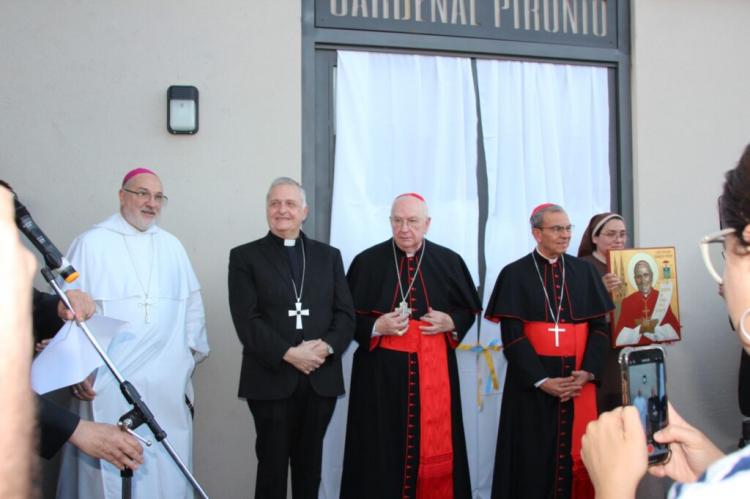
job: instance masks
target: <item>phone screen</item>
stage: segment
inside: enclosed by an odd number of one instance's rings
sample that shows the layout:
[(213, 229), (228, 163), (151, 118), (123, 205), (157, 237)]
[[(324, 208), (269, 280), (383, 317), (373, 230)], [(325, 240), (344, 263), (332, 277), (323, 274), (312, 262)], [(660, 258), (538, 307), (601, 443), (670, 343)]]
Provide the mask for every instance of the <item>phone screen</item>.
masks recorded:
[(623, 352), (621, 361), (622, 365), (624, 386), (623, 395), (624, 403), (635, 406), (639, 413), (642, 425), (646, 434), (649, 459), (649, 464), (664, 462), (669, 456), (669, 446), (654, 441), (653, 434), (668, 425), (667, 410), (666, 377), (663, 350), (659, 347), (633, 348)]

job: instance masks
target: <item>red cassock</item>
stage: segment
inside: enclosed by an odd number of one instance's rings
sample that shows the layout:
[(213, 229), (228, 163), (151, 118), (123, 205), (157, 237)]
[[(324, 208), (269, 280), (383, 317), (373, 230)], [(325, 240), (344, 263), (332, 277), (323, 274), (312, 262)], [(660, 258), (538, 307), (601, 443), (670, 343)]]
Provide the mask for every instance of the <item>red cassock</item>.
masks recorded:
[[(633, 328), (650, 319), (659, 296), (659, 290), (652, 289), (647, 298), (644, 299), (643, 295), (637, 291), (627, 296), (621, 303), (621, 311), (615, 329), (615, 340), (624, 327)], [(672, 326), (677, 334), (680, 335), (680, 324), (673, 312), (670, 306), (659, 325), (664, 325), (668, 324)], [(654, 343), (651, 339), (642, 334), (638, 345), (644, 345)], [(643, 326), (640, 333), (644, 332)], [(653, 332), (653, 326), (650, 331)]]

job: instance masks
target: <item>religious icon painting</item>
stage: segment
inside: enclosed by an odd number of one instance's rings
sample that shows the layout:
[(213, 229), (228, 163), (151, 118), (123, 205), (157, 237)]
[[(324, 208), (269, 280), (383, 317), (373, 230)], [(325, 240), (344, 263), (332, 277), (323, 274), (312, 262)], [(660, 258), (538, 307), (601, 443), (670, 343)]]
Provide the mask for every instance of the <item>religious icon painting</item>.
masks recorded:
[(609, 251), (608, 271), (617, 275), (623, 284), (611, 292), (615, 308), (611, 314), (612, 336), (612, 346), (616, 348), (679, 341), (681, 337), (681, 327), (679, 319), (678, 287), (677, 283), (676, 254), (674, 247), (661, 247), (614, 250)]

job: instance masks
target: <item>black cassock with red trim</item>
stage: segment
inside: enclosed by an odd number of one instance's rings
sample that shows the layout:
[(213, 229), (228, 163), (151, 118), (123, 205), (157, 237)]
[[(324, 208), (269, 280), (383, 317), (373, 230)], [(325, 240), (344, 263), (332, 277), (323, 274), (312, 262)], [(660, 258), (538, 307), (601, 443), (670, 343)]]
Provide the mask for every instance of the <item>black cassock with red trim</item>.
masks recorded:
[[(497, 280), (485, 314), (487, 319), (500, 323), (503, 348), (508, 364), (504, 388), (493, 481), (492, 498), (552, 498), (585, 497), (593, 491), (580, 459), (580, 437), (588, 419), (596, 417), (595, 384), (587, 383), (581, 395), (573, 401), (561, 402), (534, 385), (545, 378), (568, 377), (573, 370), (585, 370), (599, 378), (610, 343), (608, 326), (605, 316), (614, 307), (599, 275), (590, 263), (567, 254), (553, 262), (534, 251), (503, 268)], [(559, 332), (555, 332), (555, 319), (559, 320)]]
[[(457, 364), (454, 350), (474, 322), (481, 309), (481, 303), (470, 274), (462, 258), (449, 249), (426, 240), (415, 256), (409, 257), (389, 240), (363, 251), (352, 262), (347, 277), (352, 293), (357, 317), (355, 339), (359, 344), (353, 361), (341, 498), (350, 499), (417, 497), (417, 488), (429, 484), (428, 496), (464, 498), (472, 497), (463, 428)], [(402, 336), (372, 336), (373, 326), (378, 316), (394, 311), (405, 297), (410, 309), (411, 330)], [(441, 333), (428, 338), (418, 332), (419, 320), (430, 308), (449, 314), (454, 322), (456, 335)], [(401, 276), (401, 293), (397, 276), (397, 266)], [(424, 435), (440, 435), (427, 440)]]

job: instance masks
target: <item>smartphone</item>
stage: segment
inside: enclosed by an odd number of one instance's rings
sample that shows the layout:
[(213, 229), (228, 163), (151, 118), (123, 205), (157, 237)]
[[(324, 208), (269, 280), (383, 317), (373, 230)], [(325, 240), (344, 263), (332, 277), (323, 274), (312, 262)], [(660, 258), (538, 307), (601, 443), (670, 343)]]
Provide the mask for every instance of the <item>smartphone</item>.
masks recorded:
[(652, 435), (668, 425), (668, 418), (666, 384), (665, 356), (664, 351), (660, 346), (653, 345), (644, 347), (629, 347), (622, 350), (619, 358), (621, 369), (623, 389), (622, 393), (624, 405), (634, 405), (638, 410), (647, 440), (648, 458), (649, 465), (667, 462), (671, 454), (668, 445), (655, 442)]

